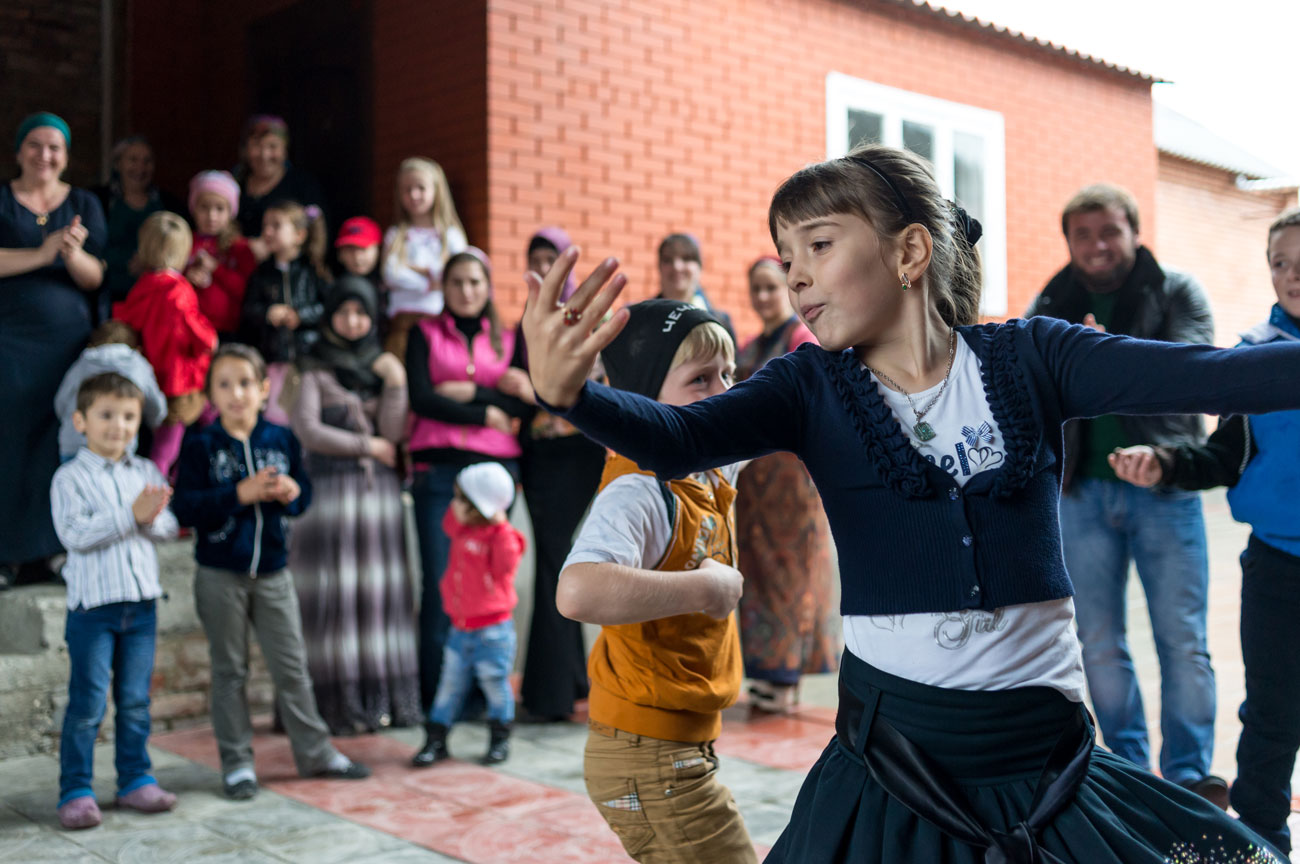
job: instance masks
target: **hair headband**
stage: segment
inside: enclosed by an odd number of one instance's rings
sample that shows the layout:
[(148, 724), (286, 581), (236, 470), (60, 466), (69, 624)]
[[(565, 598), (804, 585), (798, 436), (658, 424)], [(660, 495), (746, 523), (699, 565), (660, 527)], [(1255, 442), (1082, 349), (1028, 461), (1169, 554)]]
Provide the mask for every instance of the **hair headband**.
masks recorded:
[(868, 169), (876, 175), (881, 181), (885, 183), (894, 195), (896, 206), (907, 221), (910, 223), (915, 221), (911, 208), (899, 189), (888, 175), (869, 160), (861, 156), (851, 155), (846, 158), (855, 163)]
[[(970, 216), (964, 208), (954, 202), (949, 201), (949, 208), (954, 225), (969, 246), (973, 247), (982, 235), (982, 225), (978, 220)], [(869, 160), (861, 156), (851, 155), (845, 158), (870, 170), (885, 183), (894, 195), (896, 205), (903, 216), (909, 223), (915, 221), (911, 208), (899, 189), (888, 175)]]

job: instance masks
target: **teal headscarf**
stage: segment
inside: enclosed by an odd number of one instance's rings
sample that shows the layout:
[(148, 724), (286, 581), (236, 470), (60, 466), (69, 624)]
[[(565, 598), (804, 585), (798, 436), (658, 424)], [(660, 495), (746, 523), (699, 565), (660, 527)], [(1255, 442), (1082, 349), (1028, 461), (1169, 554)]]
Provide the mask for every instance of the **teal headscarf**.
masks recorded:
[(61, 132), (65, 141), (65, 147), (70, 148), (71, 139), (69, 126), (62, 118), (55, 114), (48, 112), (38, 112), (29, 115), (21, 121), (18, 127), (15, 142), (15, 153), (20, 150), (23, 142), (29, 133), (34, 129), (41, 127), (51, 127)]

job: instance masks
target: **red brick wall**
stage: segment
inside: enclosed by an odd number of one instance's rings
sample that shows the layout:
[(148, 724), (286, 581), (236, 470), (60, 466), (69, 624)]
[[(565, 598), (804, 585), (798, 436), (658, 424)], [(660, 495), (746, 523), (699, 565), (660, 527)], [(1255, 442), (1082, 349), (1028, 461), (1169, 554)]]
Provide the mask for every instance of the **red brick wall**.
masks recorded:
[(437, 160), (448, 174), (457, 208), (472, 243), (486, 247), (488, 209), (486, 7), (483, 0), (383, 0), (374, 4), (374, 181), (374, 210), (384, 225), (393, 219), (395, 175), (402, 158), (419, 155)]
[(100, 45), (102, 21), (100, 3), (95, 0), (69, 0), (56, 4), (40, 0), (5, 0), (0, 5), (0, 93), (0, 144), (5, 154), (4, 181), (18, 174), (11, 157), (13, 137), (22, 118), (37, 111), (52, 111), (68, 122), (72, 138), (68, 167), (63, 178), (76, 186), (93, 186), (101, 181), (101, 98), (102, 76)]
[(1156, 203), (1161, 217), (1156, 236), (1162, 262), (1194, 274), (1207, 288), (1215, 316), (1216, 344), (1228, 346), (1238, 343), (1238, 334), (1263, 320), (1275, 299), (1266, 262), (1267, 227), (1281, 211), (1297, 203), (1296, 193), (1252, 193), (1236, 189), (1234, 174), (1165, 154), (1160, 154)]
[[(659, 238), (670, 230), (690, 230), (702, 239), (705, 285), (722, 305), (738, 315), (742, 336), (757, 328), (745, 295), (744, 270), (751, 259), (772, 249), (765, 225), (767, 200), (782, 179), (805, 163), (825, 158), (825, 76), (830, 70), (1003, 113), (1007, 127), (1009, 311), (1018, 314), (1066, 258), (1059, 228), (1059, 210), (1077, 187), (1101, 179), (1122, 183), (1136, 194), (1151, 225), (1157, 180), (1149, 87), (1141, 82), (906, 9), (878, 8), (835, 0), (717, 0), (705, 4), (674, 0), (488, 0), (488, 246), (502, 275), (521, 272), (528, 235), (543, 222), (559, 222), (594, 256), (617, 253), (631, 278), (628, 298), (641, 299), (658, 290), (654, 251)], [(517, 311), (521, 297), (517, 278), (497, 277), (505, 307)]]

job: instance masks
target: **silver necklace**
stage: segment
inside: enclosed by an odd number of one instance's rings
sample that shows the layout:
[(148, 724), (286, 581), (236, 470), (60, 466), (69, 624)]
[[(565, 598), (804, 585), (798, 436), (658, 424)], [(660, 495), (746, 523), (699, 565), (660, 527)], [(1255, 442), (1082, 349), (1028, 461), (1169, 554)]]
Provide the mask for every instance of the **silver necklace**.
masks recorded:
[(943, 379), (937, 392), (922, 409), (918, 410), (913, 402), (912, 397), (903, 387), (881, 372), (863, 363), (864, 367), (871, 373), (904, 395), (915, 417), (913, 432), (919, 441), (924, 442), (932, 440), (937, 434), (931, 425), (923, 419), (939, 400), (945, 391), (950, 377), (955, 355), (956, 336), (955, 329), (950, 331), (947, 368)]

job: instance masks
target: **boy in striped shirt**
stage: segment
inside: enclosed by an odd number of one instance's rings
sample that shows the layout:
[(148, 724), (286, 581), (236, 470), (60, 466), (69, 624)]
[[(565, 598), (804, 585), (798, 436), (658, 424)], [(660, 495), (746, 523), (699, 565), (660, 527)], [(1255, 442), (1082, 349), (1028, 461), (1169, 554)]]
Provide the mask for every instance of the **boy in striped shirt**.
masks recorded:
[(111, 682), (116, 706), (115, 731), (118, 806), (146, 812), (163, 812), (175, 806), (176, 796), (162, 789), (152, 775), (147, 743), (150, 731), (149, 690), (154, 663), (156, 630), (156, 599), (162, 594), (154, 542), (176, 536), (177, 520), (167, 508), (172, 492), (154, 463), (130, 452), (144, 410), (144, 397), (137, 385), (117, 373), (102, 373), (84, 380), (78, 391), (73, 423), (87, 441), (53, 476), (51, 495), (54, 527), (69, 555), (61, 573), (67, 585), (67, 640), (70, 663), (69, 697), (62, 728), (58, 814), (62, 826), (72, 830), (100, 825), (101, 815), (92, 790), (93, 751)]

